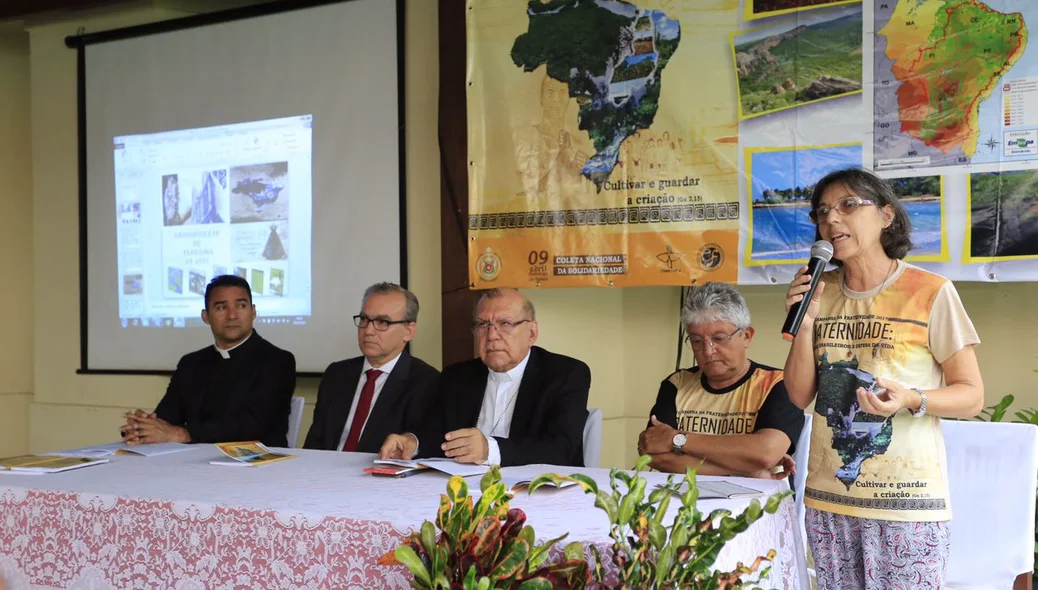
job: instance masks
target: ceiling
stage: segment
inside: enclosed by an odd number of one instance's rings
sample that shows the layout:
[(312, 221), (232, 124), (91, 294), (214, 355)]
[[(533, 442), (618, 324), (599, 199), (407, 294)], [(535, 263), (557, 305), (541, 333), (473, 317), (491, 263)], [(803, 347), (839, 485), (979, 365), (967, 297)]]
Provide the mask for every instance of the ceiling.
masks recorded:
[(0, 0), (0, 19), (4, 20), (24, 18), (47, 12), (62, 11), (74, 11), (126, 3), (130, 0)]
[(149, 2), (138, 0), (0, 0), (0, 21), (20, 20), (48, 13), (72, 12), (113, 6), (134, 4), (138, 5), (145, 4), (192, 13), (211, 12), (272, 1), (274, 0), (153, 0)]

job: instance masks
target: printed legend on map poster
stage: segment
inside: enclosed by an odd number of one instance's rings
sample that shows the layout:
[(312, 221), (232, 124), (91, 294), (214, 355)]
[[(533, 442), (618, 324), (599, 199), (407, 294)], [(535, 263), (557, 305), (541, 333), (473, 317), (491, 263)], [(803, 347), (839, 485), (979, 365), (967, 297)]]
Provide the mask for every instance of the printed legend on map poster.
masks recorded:
[(1003, 119), (1005, 127), (1028, 126), (1038, 126), (1038, 78), (1025, 78), (1006, 82), (1002, 88), (1004, 97), (1003, 102)]

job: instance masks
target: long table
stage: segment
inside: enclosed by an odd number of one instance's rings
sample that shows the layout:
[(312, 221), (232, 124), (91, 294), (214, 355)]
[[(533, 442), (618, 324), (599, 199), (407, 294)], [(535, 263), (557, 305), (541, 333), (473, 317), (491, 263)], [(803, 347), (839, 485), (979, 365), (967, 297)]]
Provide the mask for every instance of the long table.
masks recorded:
[[(17, 475), (0, 472), (0, 578), (10, 590), (45, 589), (105, 590), (122, 588), (191, 590), (284, 589), (408, 589), (410, 576), (404, 568), (378, 566), (375, 560), (396, 547), (405, 534), (434, 517), (448, 477), (439, 473), (423, 473), (404, 479), (377, 478), (362, 472), (374, 458), (369, 454), (290, 450), (297, 458), (261, 467), (227, 467), (208, 464), (221, 456), (210, 444), (189, 451), (160, 457), (116, 456), (110, 463), (52, 475)], [(768, 586), (787, 589), (807, 588), (794, 506), (790, 497), (775, 515), (766, 515), (723, 549), (716, 566), (727, 569), (775, 549), (777, 556)], [(569, 532), (568, 539), (599, 544), (604, 551), (609, 545), (607, 518), (579, 488), (517, 494), (511, 504), (524, 510), (540, 541)], [(505, 474), (525, 477), (546, 472), (587, 474), (607, 486), (609, 470), (527, 466), (504, 469)], [(701, 500), (701, 511), (724, 507), (738, 514), (750, 500)], [(733, 479), (771, 494), (787, 488), (785, 482)], [(646, 474), (650, 484), (666, 480), (664, 474)], [(478, 489), (478, 476), (469, 483)]]

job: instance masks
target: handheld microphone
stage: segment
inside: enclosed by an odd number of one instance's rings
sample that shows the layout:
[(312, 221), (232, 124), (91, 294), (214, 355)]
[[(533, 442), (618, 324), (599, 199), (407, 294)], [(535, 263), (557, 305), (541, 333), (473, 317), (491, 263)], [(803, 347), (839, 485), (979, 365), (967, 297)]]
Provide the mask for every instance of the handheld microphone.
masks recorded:
[(809, 291), (805, 293), (803, 299), (791, 306), (782, 329), (783, 338), (789, 341), (793, 340), (798, 332), (812, 298), (816, 291), (819, 282), (827, 264), (833, 256), (833, 245), (825, 240), (818, 240), (811, 248), (807, 272), (811, 277)]

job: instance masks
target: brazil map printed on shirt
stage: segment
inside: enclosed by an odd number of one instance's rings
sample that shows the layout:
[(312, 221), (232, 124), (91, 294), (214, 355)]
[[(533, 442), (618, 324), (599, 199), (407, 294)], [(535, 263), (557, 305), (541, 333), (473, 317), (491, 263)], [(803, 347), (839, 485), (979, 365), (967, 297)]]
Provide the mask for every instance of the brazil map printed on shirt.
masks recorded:
[[(952, 284), (947, 279), (900, 262), (892, 282), (878, 293), (857, 293), (841, 288), (841, 269), (824, 275), (827, 285), (814, 326), (814, 348), (818, 366), (817, 392), (805, 503), (812, 508), (863, 518), (905, 521), (941, 521), (950, 519), (944, 445), (939, 420), (931, 416), (916, 418), (903, 410), (890, 417), (872, 415), (860, 409), (855, 392), (859, 387), (874, 387), (874, 376), (894, 381), (907, 388), (934, 389), (942, 386), (943, 373), (939, 364), (966, 345), (979, 342)], [(932, 319), (941, 318), (940, 329), (930, 332)]]

